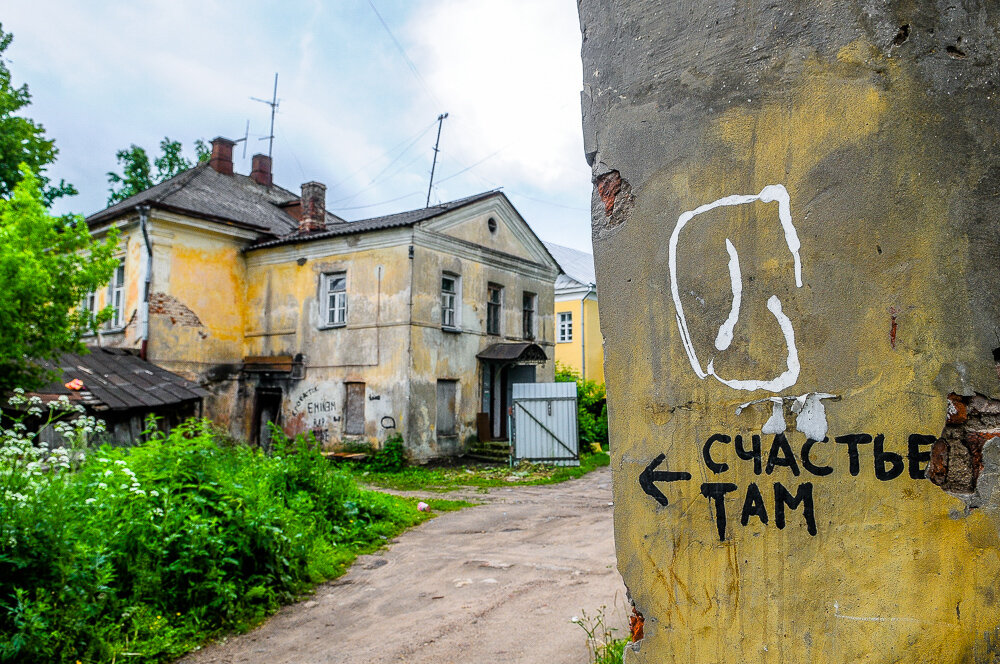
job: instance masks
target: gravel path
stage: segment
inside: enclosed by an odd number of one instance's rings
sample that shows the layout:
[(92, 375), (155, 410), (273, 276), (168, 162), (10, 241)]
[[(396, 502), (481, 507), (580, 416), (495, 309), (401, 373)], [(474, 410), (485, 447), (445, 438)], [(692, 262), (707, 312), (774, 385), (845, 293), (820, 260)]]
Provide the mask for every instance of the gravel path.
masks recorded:
[(475, 496), (483, 505), (441, 515), (399, 536), (387, 550), (359, 558), (348, 574), (318, 588), (313, 598), (285, 608), (253, 632), (208, 647), (181, 660), (182, 664), (234, 664), (238, 663), (297, 664), (348, 662), (404, 662), (416, 664), (481, 663), (584, 664), (589, 660), (583, 631), (569, 620), (584, 610), (591, 616), (603, 606), (619, 637), (627, 634), (622, 581), (615, 567), (612, 521), (610, 468), (605, 468), (557, 485), (499, 488)]

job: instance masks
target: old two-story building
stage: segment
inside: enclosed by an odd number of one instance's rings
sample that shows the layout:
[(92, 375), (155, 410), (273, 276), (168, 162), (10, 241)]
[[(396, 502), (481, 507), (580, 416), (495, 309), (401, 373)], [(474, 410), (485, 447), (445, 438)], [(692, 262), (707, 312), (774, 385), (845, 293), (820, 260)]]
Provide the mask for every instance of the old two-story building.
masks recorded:
[(360, 221), (347, 221), (325, 210), (325, 185), (305, 182), (298, 195), (273, 184), (269, 157), (255, 155), (250, 176), (234, 173), (231, 140), (214, 139), (211, 160), (87, 218), (92, 232), (99, 237), (113, 227), (120, 229), (120, 265), (106, 291), (87, 297), (86, 307), (115, 306), (116, 316), (93, 343), (136, 349), (149, 361), (198, 383), (208, 391), (203, 411), (238, 437), (265, 445), (269, 439), (267, 423), (273, 421), (290, 434), (310, 432), (327, 445), (355, 439), (377, 442), (399, 432), (416, 460), (459, 453), (470, 436), (505, 440), (512, 383), (551, 380), (554, 372), (554, 284), (560, 267), (503, 193), (492, 191), (433, 206)]

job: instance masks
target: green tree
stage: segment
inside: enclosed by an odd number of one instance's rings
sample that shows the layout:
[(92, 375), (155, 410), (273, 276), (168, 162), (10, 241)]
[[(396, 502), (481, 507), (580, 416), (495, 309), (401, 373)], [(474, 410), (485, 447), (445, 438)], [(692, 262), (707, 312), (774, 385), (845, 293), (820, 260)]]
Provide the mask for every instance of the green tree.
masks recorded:
[[(116, 154), (117, 163), (122, 167), (122, 173), (108, 172), (109, 188), (108, 204), (110, 205), (128, 198), (191, 168), (193, 164), (182, 155), (183, 149), (181, 142), (172, 140), (167, 136), (160, 143), (160, 155), (151, 162), (145, 149), (134, 144), (127, 149), (119, 150)], [(207, 161), (210, 153), (205, 143), (200, 140), (195, 140), (195, 148), (198, 164)], [(157, 169), (153, 175), (153, 165)]]
[(573, 369), (557, 361), (556, 365), (555, 382), (576, 382), (578, 387), (577, 393), (578, 405), (578, 422), (579, 440), (584, 443), (599, 443), (603, 445), (608, 443), (608, 429), (605, 384), (590, 380), (585, 380)]
[(110, 185), (109, 192), (108, 205), (124, 200), (151, 187), (154, 183), (151, 173), (151, 167), (149, 157), (143, 148), (132, 144), (129, 149), (119, 150), (116, 154), (117, 162), (124, 168), (121, 175), (110, 171), (107, 174)]
[(45, 173), (46, 167), (53, 163), (58, 153), (53, 140), (45, 138), (43, 126), (17, 113), (30, 104), (31, 97), (26, 83), (18, 87), (13, 86), (11, 73), (3, 56), (4, 51), (10, 46), (13, 36), (9, 33), (4, 32), (0, 23), (0, 199), (9, 198), (22, 176), (20, 167), (23, 163), (34, 173), (44, 202), (47, 207), (58, 197), (76, 194), (76, 188), (62, 180), (53, 185)]
[(7, 199), (0, 199), (0, 291), (4, 294), (0, 304), (0, 390), (19, 386), (29, 389), (51, 377), (34, 360), (56, 359), (61, 352), (83, 352), (81, 337), (111, 317), (110, 307), (94, 315), (79, 305), (86, 295), (108, 284), (117, 262), (113, 255), (117, 242), (117, 233), (112, 231), (104, 242), (97, 242), (91, 237), (84, 219), (78, 215), (52, 216), (47, 211), (41, 180), (27, 165), (21, 164), (18, 182)]

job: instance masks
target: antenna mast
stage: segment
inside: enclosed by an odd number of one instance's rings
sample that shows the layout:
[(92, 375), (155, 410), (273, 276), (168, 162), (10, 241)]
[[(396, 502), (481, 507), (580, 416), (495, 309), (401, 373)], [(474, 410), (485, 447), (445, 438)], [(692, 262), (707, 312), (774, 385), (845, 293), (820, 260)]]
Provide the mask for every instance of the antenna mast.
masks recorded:
[(233, 142), (236, 143), (243, 143), (243, 151), (242, 158), (245, 159), (246, 157), (246, 150), (249, 133), (249, 125), (250, 123), (248, 118), (246, 125), (245, 133), (243, 137)]
[(432, 188), (433, 184), (434, 174), (436, 166), (436, 162), (439, 150), (439, 145), (443, 120), (448, 117), (448, 113), (446, 112), (439, 115), (437, 119), (439, 124), (434, 150), (434, 154), (426, 203), (425, 207), (429, 207)]
[(276, 110), (279, 105), (276, 95), (277, 89), (278, 73), (276, 72), (275, 74), (272, 100), (267, 100), (254, 97), (250, 99), (269, 105), (271, 109), (270, 130), (269, 135), (260, 139), (261, 140), (269, 140), (268, 158), (270, 159), (272, 155), (274, 132), (274, 119)]

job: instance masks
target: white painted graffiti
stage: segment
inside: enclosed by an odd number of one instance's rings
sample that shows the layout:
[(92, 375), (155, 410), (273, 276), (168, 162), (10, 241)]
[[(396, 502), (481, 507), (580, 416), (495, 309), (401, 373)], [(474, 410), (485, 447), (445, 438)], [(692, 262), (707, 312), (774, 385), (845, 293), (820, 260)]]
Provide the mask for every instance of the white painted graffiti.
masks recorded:
[[(794, 385), (798, 379), (800, 367), (792, 323), (784, 313), (779, 298), (774, 294), (767, 300), (767, 307), (778, 323), (787, 349), (786, 370), (772, 379), (731, 379), (722, 377), (716, 372), (713, 358), (703, 367), (693, 344), (681, 300), (677, 272), (678, 241), (681, 231), (696, 216), (719, 207), (743, 205), (759, 201), (765, 203), (777, 202), (778, 206), (778, 217), (784, 232), (786, 244), (794, 259), (794, 278), (797, 289), (802, 287), (800, 244), (791, 216), (788, 192), (782, 184), (767, 185), (757, 195), (731, 195), (680, 214), (669, 241), (669, 265), (671, 293), (681, 340), (693, 370), (700, 379), (712, 376), (721, 383), (735, 389), (752, 391), (761, 389), (777, 393)], [(739, 319), (743, 287), (738, 253), (731, 240), (726, 237), (725, 244), (729, 257), (728, 266), (733, 297), (729, 315), (719, 328), (714, 345), (720, 351), (727, 351), (733, 340), (733, 331)]]

